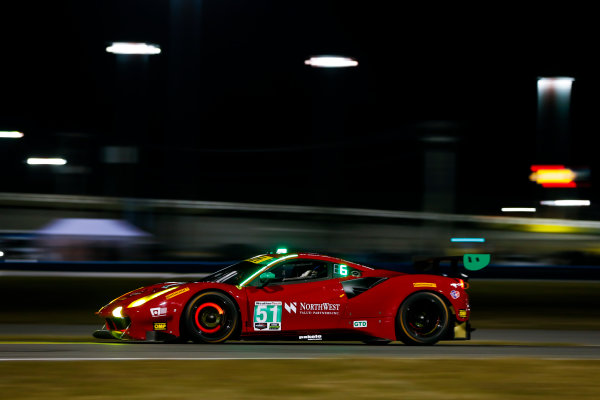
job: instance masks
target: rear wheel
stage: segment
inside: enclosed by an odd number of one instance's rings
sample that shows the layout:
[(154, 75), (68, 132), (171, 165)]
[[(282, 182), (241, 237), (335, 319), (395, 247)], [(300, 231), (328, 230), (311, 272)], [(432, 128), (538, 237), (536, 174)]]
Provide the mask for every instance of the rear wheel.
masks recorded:
[(186, 309), (185, 314), (185, 324), (187, 335), (193, 341), (199, 343), (220, 343), (232, 337), (238, 326), (240, 317), (234, 301), (224, 294), (219, 292), (205, 292), (199, 294), (191, 300)]
[(419, 292), (409, 296), (402, 304), (398, 311), (396, 322), (396, 328), (398, 339), (408, 345), (430, 345), (434, 344), (445, 337), (450, 326), (450, 315), (448, 307), (443, 299), (437, 294), (430, 292)]

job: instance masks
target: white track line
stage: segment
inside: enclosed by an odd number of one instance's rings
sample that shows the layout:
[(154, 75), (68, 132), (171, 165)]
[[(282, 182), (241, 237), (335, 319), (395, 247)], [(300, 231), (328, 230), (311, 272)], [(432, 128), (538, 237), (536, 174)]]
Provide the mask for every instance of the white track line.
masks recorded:
[(146, 358), (142, 357), (134, 357), (130, 358), (122, 357), (89, 357), (55, 358), (49, 357), (47, 358), (0, 358), (0, 362), (5, 361), (59, 361), (63, 362), (74, 361), (201, 361), (224, 360), (304, 360), (327, 359), (339, 359), (340, 357), (322, 357), (317, 358), (305, 357), (200, 357), (194, 358), (172, 357), (165, 358), (157, 357), (150, 357)]
[(39, 362), (55, 362), (98, 361), (232, 361), (255, 360), (344, 360), (361, 358), (362, 359), (381, 359), (401, 361), (406, 360), (438, 360), (442, 361), (451, 360), (481, 360), (524, 359), (546, 360), (553, 361), (600, 361), (599, 357), (547, 357), (531, 355), (509, 355), (487, 354), (462, 356), (457, 355), (439, 356), (418, 356), (402, 357), (346, 356), (314, 357), (198, 357), (194, 358), (172, 357), (167, 358), (149, 357), (148, 358), (138, 357), (127, 358), (123, 357), (108, 357), (104, 358), (100, 357), (46, 358), (0, 358), (0, 362), (16, 362), (20, 361)]

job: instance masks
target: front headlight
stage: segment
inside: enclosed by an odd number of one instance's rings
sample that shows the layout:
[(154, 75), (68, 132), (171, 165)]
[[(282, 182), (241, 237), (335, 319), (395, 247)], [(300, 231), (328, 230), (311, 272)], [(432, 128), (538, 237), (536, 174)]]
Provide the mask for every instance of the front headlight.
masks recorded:
[(120, 306), (118, 307), (117, 307), (112, 311), (112, 315), (116, 318), (123, 318), (122, 310), (123, 308), (124, 307)]

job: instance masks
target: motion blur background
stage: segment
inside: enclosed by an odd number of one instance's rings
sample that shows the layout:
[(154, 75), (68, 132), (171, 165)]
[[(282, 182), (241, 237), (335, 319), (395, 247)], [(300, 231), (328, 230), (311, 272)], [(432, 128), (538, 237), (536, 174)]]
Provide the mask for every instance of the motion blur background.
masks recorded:
[[(597, 145), (599, 96), (597, 11), (574, 4), (534, 4), (372, 1), (152, 0), (0, 1), (0, 294), (0, 392), (10, 398), (97, 398), (108, 390), (122, 398), (188, 398), (201, 393), (216, 398), (340, 398), (430, 398), (598, 398), (598, 330), (600, 326), (600, 217)], [(467, 346), (443, 343), (429, 350), (390, 345), (378, 350), (358, 343), (260, 346), (235, 342), (219, 345), (98, 345), (90, 335), (104, 323), (93, 313), (105, 303), (137, 287), (169, 279), (189, 280), (233, 262), (280, 248), (319, 252), (372, 266), (411, 271), (414, 257), (491, 254), (491, 265), (470, 274), (471, 322), (477, 328)], [(116, 42), (152, 43), (161, 53), (150, 55), (115, 54), (106, 50)], [(359, 65), (345, 68), (317, 68), (304, 62), (320, 54), (350, 57)], [(302, 358), (341, 357), (334, 360), (274, 360), (294, 352)], [(68, 360), (100, 356), (103, 362), (41, 362), (36, 360)], [(186, 362), (167, 360), (181, 354), (204, 361)], [(214, 357), (235, 358), (229, 361), (206, 361)], [(269, 361), (236, 359), (256, 356)]]
[[(193, 268), (216, 266), (280, 247), (331, 254), (374, 265), (392, 266), (410, 262), (415, 255), (458, 255), (466, 253), (491, 253), (493, 266), (594, 266), (599, 264), (596, 135), (599, 81), (592, 47), (594, 28), (582, 10), (548, 9), (534, 11), (484, 8), (478, 9), (325, 1), (282, 2), (173, 0), (119, 1), (14, 2), (2, 5), (0, 131), (23, 133), (21, 138), (0, 138), (0, 260), (14, 264), (4, 269), (30, 268), (22, 261), (55, 262), (106, 261), (170, 261), (155, 268), (177, 270), (176, 262), (199, 262)], [(534, 165), (559, 165), (576, 174), (571, 187), (545, 187), (531, 179)], [(160, 46), (160, 55), (125, 55), (106, 52), (112, 42), (143, 42)], [(316, 55), (341, 55), (358, 60), (356, 68), (315, 68), (304, 61)], [(64, 165), (28, 165), (31, 157), (57, 157), (67, 161)], [(554, 200), (587, 200), (587, 206), (557, 207), (539, 203)], [(484, 243), (452, 243), (455, 237), (486, 238)], [(529, 212), (502, 211), (502, 207), (527, 207)], [(39, 263), (34, 269), (57, 268)]]

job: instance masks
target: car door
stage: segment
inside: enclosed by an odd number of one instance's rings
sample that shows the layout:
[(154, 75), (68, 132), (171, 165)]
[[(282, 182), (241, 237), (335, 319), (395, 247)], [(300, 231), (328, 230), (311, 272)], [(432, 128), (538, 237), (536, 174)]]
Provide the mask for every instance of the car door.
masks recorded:
[(339, 329), (341, 325), (341, 318), (344, 314), (347, 300), (340, 282), (332, 276), (332, 264), (323, 261), (310, 259), (294, 259), (282, 263), (269, 270), (275, 277), (262, 288), (259, 278), (247, 285), (248, 311), (250, 318), (249, 332), (280, 332), (284, 333), (307, 332), (322, 332), (328, 330)]

